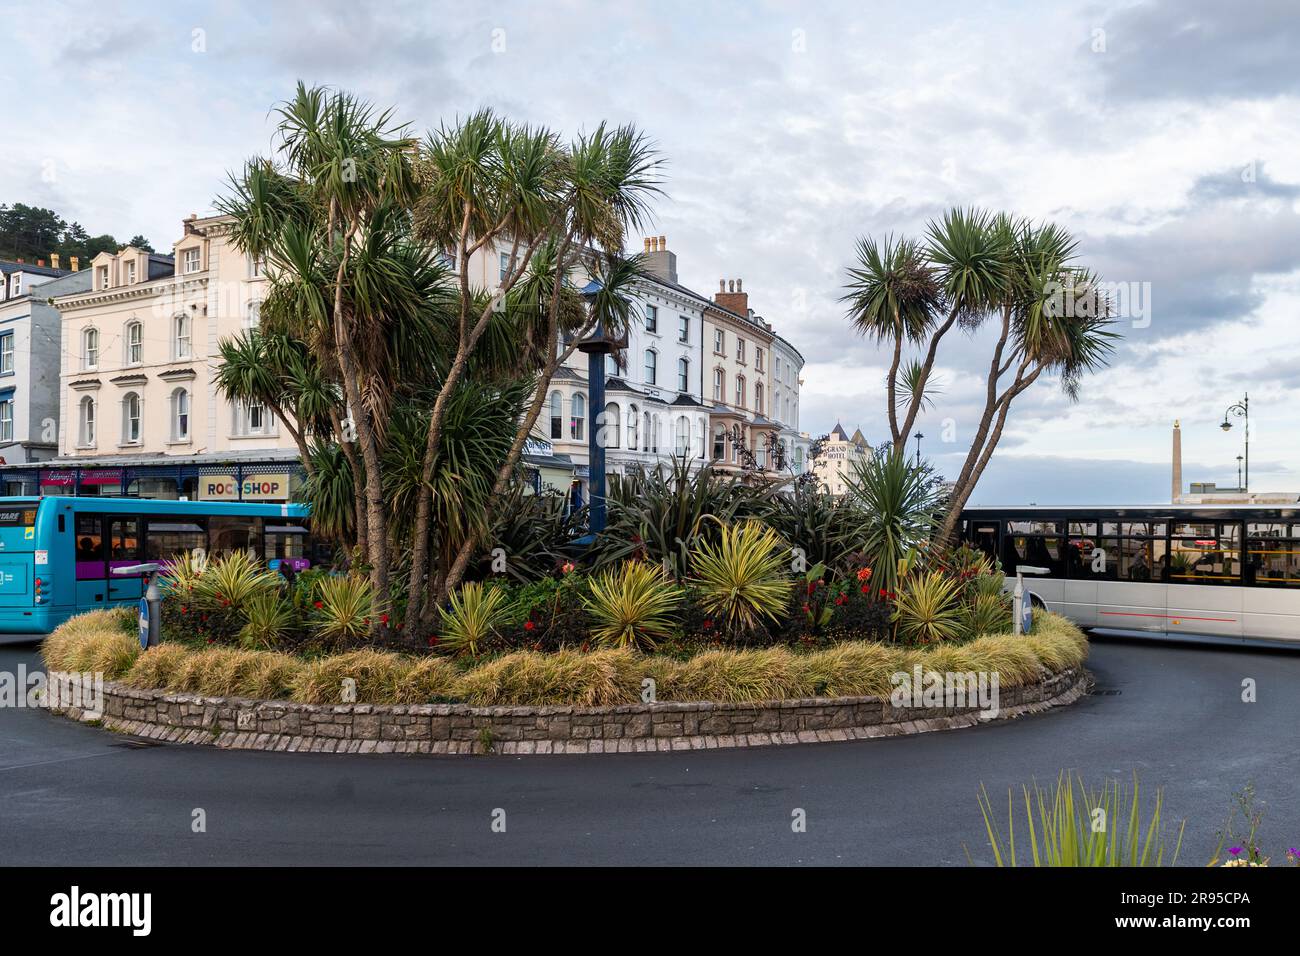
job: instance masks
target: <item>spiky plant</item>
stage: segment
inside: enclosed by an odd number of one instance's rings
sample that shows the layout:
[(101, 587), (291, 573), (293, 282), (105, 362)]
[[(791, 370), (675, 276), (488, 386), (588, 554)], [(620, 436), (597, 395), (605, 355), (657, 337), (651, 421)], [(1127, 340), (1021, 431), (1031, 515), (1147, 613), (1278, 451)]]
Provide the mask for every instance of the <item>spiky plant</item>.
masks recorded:
[(360, 640), (369, 630), (374, 609), (373, 590), (369, 579), (357, 574), (327, 576), (320, 580), (316, 588), (316, 606), (310, 622), (316, 637), (330, 646), (345, 646)]
[(908, 643), (934, 643), (956, 639), (962, 635), (963, 616), (959, 598), (959, 584), (936, 570), (912, 577), (897, 597), (892, 619), (898, 637)]
[(476, 656), (485, 642), (497, 633), (497, 625), (503, 623), (508, 602), (505, 589), (477, 582), (471, 582), (463, 585), (449, 596), (448, 606), (440, 609), (441, 628), (439, 641), (442, 646), (456, 653), (466, 653)]
[(233, 551), (209, 560), (202, 572), (193, 579), (192, 590), (195, 602), (200, 608), (241, 610), (251, 601), (276, 590), (280, 580), (279, 576), (270, 571), (247, 551)]
[(591, 635), (599, 644), (607, 646), (651, 648), (672, 632), (676, 614), (683, 597), (680, 588), (666, 579), (662, 567), (641, 561), (628, 561), (616, 569), (609, 569), (594, 576), (590, 585), (590, 597), (584, 597), (583, 603), (592, 619)]
[(245, 648), (259, 650), (272, 649), (279, 645), (285, 634), (293, 625), (297, 617), (294, 608), (277, 593), (269, 592), (250, 600), (244, 608), (245, 622), (239, 633), (239, 643)]
[(697, 587), (704, 607), (725, 631), (738, 634), (751, 634), (766, 622), (775, 622), (791, 597), (791, 580), (787, 572), (787, 556), (783, 549), (784, 542), (774, 530), (756, 521), (747, 521), (735, 526), (723, 527), (717, 543), (703, 541), (691, 551), (691, 563), (695, 573), (690, 582)]

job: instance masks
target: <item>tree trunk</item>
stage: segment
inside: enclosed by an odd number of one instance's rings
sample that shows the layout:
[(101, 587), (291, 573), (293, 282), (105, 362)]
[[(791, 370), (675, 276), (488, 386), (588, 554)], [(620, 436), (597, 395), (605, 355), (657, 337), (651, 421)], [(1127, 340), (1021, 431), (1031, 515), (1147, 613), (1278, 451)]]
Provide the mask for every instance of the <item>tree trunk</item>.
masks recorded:
[(895, 455), (905, 455), (905, 443), (919, 413), (924, 396), (924, 390), (933, 367), (940, 341), (952, 327), (957, 318), (957, 309), (954, 308), (945, 322), (932, 334), (924, 362), (921, 367), (921, 374), (917, 389), (909, 402), (907, 415), (893, 449)]

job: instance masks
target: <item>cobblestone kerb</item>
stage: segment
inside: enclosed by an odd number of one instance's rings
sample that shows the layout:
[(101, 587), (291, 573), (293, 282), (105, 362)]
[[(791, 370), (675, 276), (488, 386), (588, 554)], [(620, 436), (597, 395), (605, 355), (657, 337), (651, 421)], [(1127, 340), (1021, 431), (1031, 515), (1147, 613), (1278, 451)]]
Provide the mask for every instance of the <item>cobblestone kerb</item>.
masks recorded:
[(754, 703), (672, 702), (587, 708), (567, 706), (512, 706), (474, 707), (463, 704), (388, 705), (313, 705), (140, 690), (105, 681), (100, 714), (73, 706), (52, 708), (70, 718), (99, 723), (110, 730), (160, 741), (268, 751), (348, 753), (459, 754), (570, 754), (690, 750), (853, 740), (969, 727), (991, 719), (1004, 720), (1070, 703), (1087, 693), (1091, 678), (1081, 667), (1046, 676), (1041, 681), (1001, 691), (1000, 709), (995, 719), (980, 713), (979, 707), (951, 708), (894, 707), (887, 698), (861, 697), (796, 699)]

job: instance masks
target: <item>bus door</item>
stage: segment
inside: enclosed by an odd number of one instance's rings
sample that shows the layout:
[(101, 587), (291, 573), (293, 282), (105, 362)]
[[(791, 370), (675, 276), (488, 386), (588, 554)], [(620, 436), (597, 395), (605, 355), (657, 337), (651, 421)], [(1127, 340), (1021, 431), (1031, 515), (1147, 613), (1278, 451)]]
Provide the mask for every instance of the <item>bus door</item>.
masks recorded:
[(112, 573), (114, 568), (125, 567), (141, 563), (139, 527), (139, 519), (135, 517), (108, 516), (106, 522), (109, 553), (108, 561), (107, 600), (110, 604), (129, 601), (138, 602), (143, 593), (143, 575), (126, 576)]
[(105, 529), (106, 515), (93, 513), (77, 513), (75, 519), (75, 533), (76, 603), (78, 610), (92, 610), (104, 607), (108, 598), (108, 585), (106, 569)]
[(6, 607), (25, 606), (30, 608), (33, 604), (33, 592), (36, 504), (26, 504), (0, 511), (0, 606)]

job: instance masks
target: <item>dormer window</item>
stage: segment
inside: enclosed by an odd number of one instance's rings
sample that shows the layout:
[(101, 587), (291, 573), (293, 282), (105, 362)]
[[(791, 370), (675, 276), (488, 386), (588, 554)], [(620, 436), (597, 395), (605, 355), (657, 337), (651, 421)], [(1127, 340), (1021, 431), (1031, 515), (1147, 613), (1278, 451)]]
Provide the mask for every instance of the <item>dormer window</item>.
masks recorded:
[(136, 262), (133, 260), (129, 260), (126, 264), (126, 284), (134, 284), (136, 281)]
[(110, 286), (110, 274), (108, 265), (98, 266), (98, 280), (97, 285), (100, 290), (107, 290)]
[(201, 249), (194, 247), (183, 251), (182, 261), (184, 274), (190, 274), (199, 272), (201, 267)]

